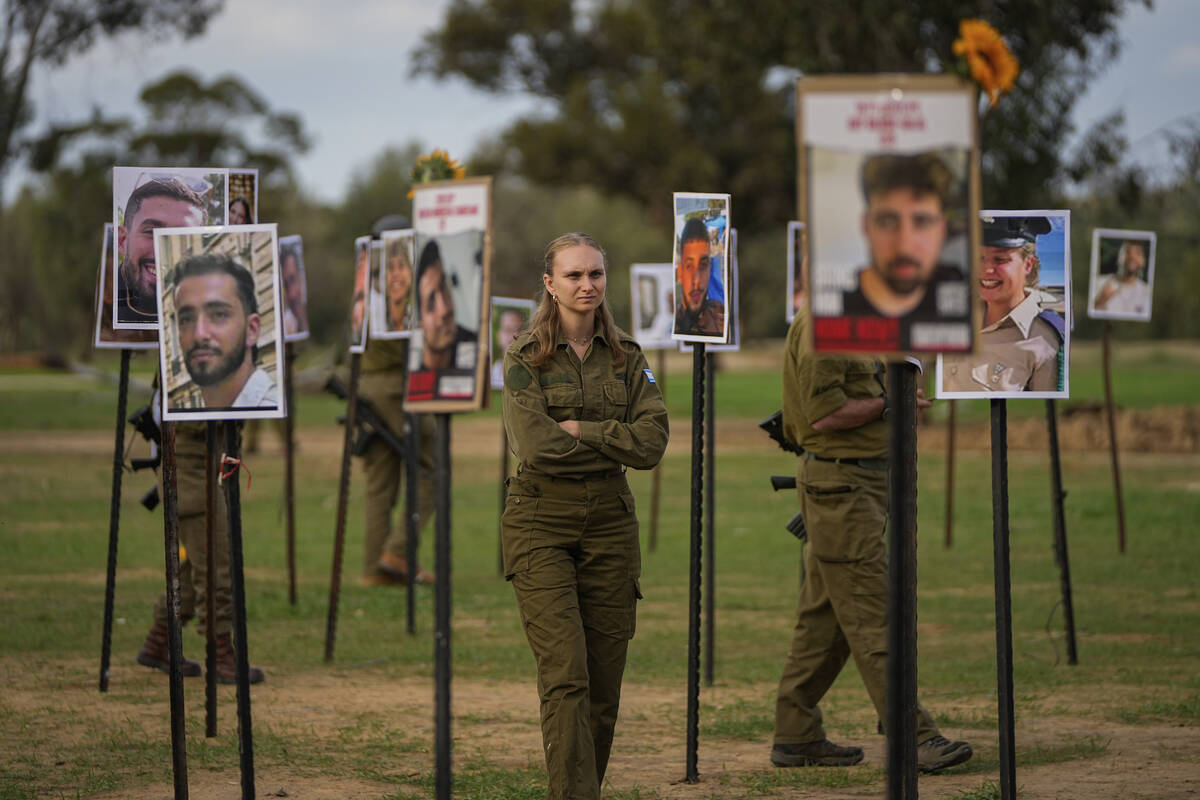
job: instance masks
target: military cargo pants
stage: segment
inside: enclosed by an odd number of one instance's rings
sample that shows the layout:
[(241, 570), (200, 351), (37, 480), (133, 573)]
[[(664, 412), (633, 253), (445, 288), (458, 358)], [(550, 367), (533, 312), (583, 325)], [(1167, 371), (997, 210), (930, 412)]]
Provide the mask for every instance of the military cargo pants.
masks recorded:
[[(377, 566), (382, 553), (387, 552), (406, 559), (407, 526), (403, 521), (393, 526), (393, 512), (403, 491), (405, 462), (389, 444), (377, 437), (362, 455), (362, 464), (365, 476), (365, 527), (363, 576), (377, 575)], [(364, 373), (360, 378), (359, 392), (369, 399), (383, 417), (391, 432), (404, 441), (403, 385), (390, 374)], [(432, 415), (422, 414), (417, 417), (420, 425), (420, 461), (422, 473), (418, 491), (418, 516), (422, 525), (432, 517), (434, 508), (434, 492), (432, 480), (434, 469), (434, 428)]]
[[(888, 483), (886, 470), (819, 461), (807, 456), (800, 459), (796, 484), (809, 537), (803, 553), (802, 577), (795, 629), (777, 695), (774, 744), (801, 744), (826, 739), (819, 704), (851, 654), (881, 721), (887, 721), (887, 602), (888, 570), (884, 535), (887, 521)], [(931, 716), (918, 705), (916, 727), (918, 744), (939, 733)]]
[[(181, 622), (187, 622), (198, 614), (200, 618), (199, 631), (203, 635), (206, 630), (206, 572), (210, 557), (207, 550), (205, 468), (205, 422), (193, 423), (176, 423), (176, 473), (179, 541), (186, 550), (187, 558), (180, 566), (180, 600)], [(223, 490), (214, 479), (214, 515), (213, 524), (214, 550), (211, 555), (214, 569), (214, 635), (232, 632), (233, 609), (230, 578), (230, 552), (227, 527), (228, 513)], [(159, 596), (154, 609), (154, 624), (164, 626), (168, 625), (166, 593)], [(224, 445), (224, 435), (218, 427), (218, 460)]]
[(558, 480), (525, 472), (509, 480), (509, 490), (502, 518), (502, 541), (506, 576), (513, 584), (524, 629), (536, 660), (544, 752), (549, 775), (550, 800), (597, 800), (611, 750), (628, 642), (634, 633), (641, 559), (633, 497), (623, 474), (595, 480)]

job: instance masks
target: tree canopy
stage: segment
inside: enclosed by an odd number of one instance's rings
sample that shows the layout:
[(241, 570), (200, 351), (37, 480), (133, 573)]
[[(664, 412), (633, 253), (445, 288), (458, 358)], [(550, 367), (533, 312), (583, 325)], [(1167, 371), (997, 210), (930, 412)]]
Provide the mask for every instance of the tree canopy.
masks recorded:
[(546, 101), (544, 115), (515, 122), (477, 161), (476, 170), (509, 169), (547, 186), (589, 184), (607, 193), (632, 197), (650, 209), (652, 219), (665, 226), (671, 190), (731, 192), (735, 197), (735, 219), (745, 233), (775, 228), (794, 215), (793, 77), (799, 74), (945, 71), (961, 18), (984, 18), (1003, 34), (1022, 67), (1015, 91), (987, 115), (983, 138), (986, 205), (1028, 207), (1044, 203), (1060, 189), (1071, 159), (1065, 148), (1072, 134), (1071, 109), (1092, 75), (1119, 52), (1118, 21), (1129, 0), (910, 0), (871, 0), (841, 5), (806, 0), (764, 0), (750, 5), (734, 0), (604, 0), (570, 4), (557, 0), (453, 0), (440, 27), (428, 33), (412, 59), (413, 73), (462, 78), (488, 92), (527, 92)]

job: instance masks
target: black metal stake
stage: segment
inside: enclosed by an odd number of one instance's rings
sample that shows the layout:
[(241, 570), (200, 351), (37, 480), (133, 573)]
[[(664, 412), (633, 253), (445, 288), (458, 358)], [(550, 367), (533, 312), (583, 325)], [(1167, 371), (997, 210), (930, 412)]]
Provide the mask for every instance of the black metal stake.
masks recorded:
[(953, 518), (955, 451), (956, 443), (956, 424), (957, 408), (956, 401), (952, 399), (949, 402), (949, 415), (947, 433), (946, 472), (946, 482), (944, 544), (946, 549), (951, 549), (953, 542)]
[(218, 421), (206, 421), (205, 426), (206, 439), (205, 446), (205, 580), (206, 591), (205, 614), (206, 669), (205, 674), (205, 736), (217, 737), (217, 666), (215, 624), (215, 584), (214, 563), (215, 543), (214, 528), (216, 517), (215, 487), (217, 483)]
[(450, 414), (440, 413), (436, 415), (436, 471), (435, 475), (436, 509), (435, 561), (436, 565), (434, 658), (435, 670), (435, 704), (436, 800), (449, 800), (451, 793), (451, 565), (450, 517), (451, 501)]
[(1106, 320), (1102, 342), (1103, 357), (1102, 361), (1105, 392), (1106, 412), (1109, 434), (1117, 517), (1119, 552), (1123, 554), (1126, 550), (1126, 536), (1125, 519), (1118, 453), (1118, 447), (1112, 386), (1111, 369), (1111, 345), (1112, 323)]
[(182, 650), (179, 563), (177, 467), (175, 447), (175, 423), (164, 422), (161, 427), (162, 451), (162, 469), (168, 641), (169, 653), (169, 689), (171, 721), (172, 754), (175, 800), (188, 800), (186, 741), (186, 726), (182, 669)]
[(1056, 415), (1056, 404), (1054, 399), (1047, 399), (1046, 403), (1051, 461), (1051, 476), (1052, 502), (1054, 514), (1054, 546), (1056, 562), (1059, 568), (1067, 646), (1068, 665), (1078, 664), (1070, 571), (1068, 554), (1064, 502), (1067, 494), (1062, 487), (1062, 477)]
[(344, 430), (344, 439), (341, 466), (333, 558), (324, 655), (324, 659), (327, 663), (333, 660), (336, 632), (347, 511), (348, 505), (352, 453), (361, 358), (361, 353), (352, 353), (350, 359), (350, 382), (347, 392), (347, 409)]
[(102, 648), (99, 675), (99, 692), (107, 692), (109, 684), (116, 574), (120, 517), (120, 503), (124, 463), (123, 440), (127, 402), (131, 350), (122, 348), (117, 403), (111, 496), (110, 503), (110, 521), (106, 576), (105, 599), (102, 633)]
[(917, 572), (916, 567), (916, 466), (916, 368), (907, 362), (893, 362), (888, 368), (888, 394), (892, 404), (891, 412), (889, 459), (889, 638), (887, 731), (888, 773), (888, 800), (911, 800), (917, 798), (916, 742), (917, 686), (916, 607)]
[(288, 341), (285, 345), (285, 368), (284, 375), (287, 412), (283, 421), (285, 456), (286, 554), (288, 574), (288, 590), (289, 604), (295, 606), (297, 601), (295, 542), (295, 465), (294, 452), (295, 410), (294, 383), (293, 378), (295, 354), (294, 343)]
[[(650, 523), (648, 548), (649, 552), (657, 551), (659, 521), (661, 504), (662, 460), (653, 469), (651, 475), (651, 490)], [(657, 351), (656, 368), (656, 375), (657, 383), (665, 401), (666, 387), (666, 362), (665, 351), (661, 349)]]
[(699, 673), (700, 669), (701, 558), (702, 549), (704, 417), (705, 401), (705, 343), (693, 343), (692, 453), (691, 476), (691, 517), (690, 540), (687, 691), (686, 771), (685, 778), (688, 783), (698, 783)]
[[(226, 502), (228, 513), (228, 530), (230, 553), (230, 571), (234, 616), (234, 638), (236, 665), (237, 710), (242, 794), (243, 800), (254, 800), (255, 792), (249, 678), (249, 664), (240, 497), (240, 473), (235, 469), (226, 470), (223, 462), (222, 473), (229, 475), (224, 480)], [(239, 427), (234, 421), (225, 421), (225, 457), (234, 460), (240, 459)]]
[(716, 359), (714, 352), (706, 353), (705, 436), (707, 444), (704, 461), (705, 482), (704, 497), (705, 518), (704, 557), (704, 678), (706, 686), (712, 686), (714, 682), (715, 576), (715, 493), (714, 489), (715, 435), (714, 387), (715, 383)]
[(419, 504), (421, 461), (420, 419), (418, 415), (410, 413), (405, 415), (407, 431), (405, 441), (405, 471), (406, 493), (405, 501), (406, 549), (406, 562), (409, 567), (409, 578), (406, 584), (406, 624), (408, 634), (414, 635), (416, 631), (416, 600), (415, 583), (419, 570), (418, 558), (420, 527), (420, 511)]
[(1013, 690), (1011, 589), (1009, 534), (1007, 427), (1006, 400), (994, 398), (991, 402), (991, 426), (995, 607), (997, 655), (997, 693), (999, 724), (999, 777), (1001, 800), (1012, 800), (1016, 797), (1015, 736)]

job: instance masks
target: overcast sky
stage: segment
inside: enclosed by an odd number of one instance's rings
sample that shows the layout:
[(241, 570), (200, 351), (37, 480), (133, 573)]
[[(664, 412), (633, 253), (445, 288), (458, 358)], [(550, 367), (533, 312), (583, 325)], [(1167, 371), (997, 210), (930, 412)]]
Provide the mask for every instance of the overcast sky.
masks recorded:
[[(462, 82), (409, 77), (410, 54), (422, 33), (438, 25), (449, 0), (227, 0), (226, 9), (213, 20), (204, 36), (193, 41), (156, 43), (143, 36), (103, 43), (54, 72), (41, 68), (34, 78), (31, 96), (36, 108), (34, 131), (49, 122), (64, 122), (85, 116), (94, 104), (110, 115), (134, 113), (137, 92), (143, 85), (181, 67), (189, 67), (207, 81), (231, 71), (267, 99), (273, 109), (298, 112), (315, 141), (312, 150), (297, 162), (304, 187), (325, 201), (340, 201), (352, 172), (364, 166), (385, 147), (419, 140), (426, 148), (441, 147), (462, 160), (481, 139), (498, 134), (510, 122), (537, 107), (532, 99), (520, 96), (494, 96), (473, 91)], [(1152, 158), (1153, 132), (1172, 120), (1190, 114), (1200, 119), (1200, 3), (1195, 0), (1155, 0), (1155, 9), (1147, 12), (1139, 3), (1120, 24), (1125, 50), (1100, 76), (1075, 109), (1080, 128), (1118, 107), (1126, 110), (1129, 136), (1139, 157)]]

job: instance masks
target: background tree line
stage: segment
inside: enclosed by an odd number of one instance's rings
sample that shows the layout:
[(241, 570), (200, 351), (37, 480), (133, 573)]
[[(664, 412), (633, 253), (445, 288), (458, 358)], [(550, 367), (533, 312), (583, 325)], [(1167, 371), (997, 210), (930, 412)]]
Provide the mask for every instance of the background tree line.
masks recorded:
[[(787, 221), (795, 216), (794, 80), (797, 75), (837, 72), (946, 71), (959, 19), (981, 15), (1004, 34), (1023, 68), (1016, 89), (987, 115), (982, 126), (985, 207), (1073, 209), (1072, 257), (1077, 336), (1096, 337), (1100, 326), (1084, 316), (1092, 227), (1144, 228), (1159, 231), (1154, 319), (1150, 325), (1118, 325), (1122, 337), (1200, 337), (1200, 186), (1200, 127), (1186, 119), (1165, 130), (1174, 162), (1167, 174), (1150, 176), (1131, 161), (1120, 115), (1101, 120), (1072, 147), (1071, 109), (1089, 79), (1119, 51), (1118, 21), (1129, 0), (1008, 0), (866, 1), (841, 10), (824, 3), (766, 0), (747, 15), (745, 5), (727, 0), (613, 0), (584, 4), (544, 0), (456, 0), (411, 58), (413, 73), (461, 78), (486, 91), (532, 93), (549, 111), (518, 121), (469, 154), (467, 173), (495, 175), (494, 294), (531, 297), (539, 285), (541, 248), (554, 234), (585, 228), (607, 246), (611, 269), (609, 295), (620, 322), (629, 320), (628, 264), (670, 260), (670, 191), (728, 191), (739, 235), (743, 332), (747, 339), (782, 336)], [(31, 46), (44, 39), (47, 21), (77, 8), (67, 0), (33, 3), (6, 0), (7, 19), (0, 70), (5, 132), (0, 179), (20, 160), (36, 172), (0, 214), (0, 352), (39, 350), (80, 358), (90, 353), (93, 291), (102, 227), (111, 212), (110, 167), (115, 164), (248, 166), (260, 168), (260, 219), (304, 236), (313, 338), (320, 345), (340, 344), (345, 332), (354, 239), (385, 213), (409, 213), (410, 168), (427, 143), (400, 143), (365, 158), (340, 203), (323, 204), (305, 193), (292, 164), (311, 142), (300, 114), (277, 110), (236, 74), (205, 82), (184, 71), (165, 75), (141, 89), (138, 119), (109, 119), (99, 110), (73, 125), (30, 132), (21, 77), (43, 60), (59, 62), (103, 36), (129, 27), (170, 28), (182, 35), (200, 35), (220, 2), (189, 5), (193, 14), (179, 14), (178, 0), (113, 0), (113, 17), (61, 17), (57, 52)], [(33, 56), (15, 61), (21, 42)]]

